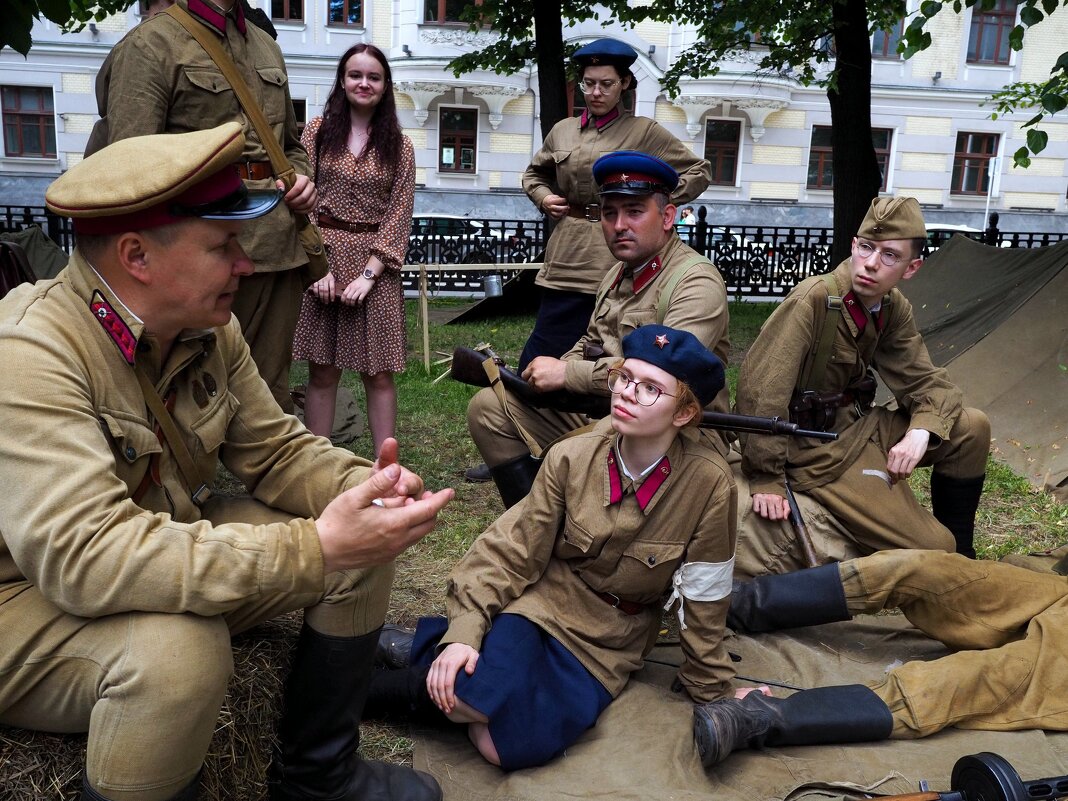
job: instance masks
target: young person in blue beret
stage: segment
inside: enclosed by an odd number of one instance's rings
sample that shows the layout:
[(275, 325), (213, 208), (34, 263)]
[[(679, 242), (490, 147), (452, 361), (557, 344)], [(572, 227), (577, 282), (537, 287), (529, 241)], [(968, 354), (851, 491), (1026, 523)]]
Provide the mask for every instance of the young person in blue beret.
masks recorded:
[(658, 634), (663, 608), (677, 608), (684, 656), (677, 681), (696, 703), (732, 695), (733, 668), (722, 639), (731, 586), (735, 542), (736, 494), (729, 467), (716, 452), (698, 443), (696, 423), (702, 409), (724, 386), (723, 363), (690, 333), (650, 323), (623, 338), (622, 357), (610, 371), (611, 416), (552, 446), (528, 496), (511, 508), (477, 539), (448, 579), (447, 618), (422, 618), (414, 634), (393, 628), (380, 639), (379, 658), (389, 668), (376, 674), (364, 716), (435, 718), (466, 725), (473, 744), (488, 761), (507, 770), (543, 765), (576, 741), (625, 686)]

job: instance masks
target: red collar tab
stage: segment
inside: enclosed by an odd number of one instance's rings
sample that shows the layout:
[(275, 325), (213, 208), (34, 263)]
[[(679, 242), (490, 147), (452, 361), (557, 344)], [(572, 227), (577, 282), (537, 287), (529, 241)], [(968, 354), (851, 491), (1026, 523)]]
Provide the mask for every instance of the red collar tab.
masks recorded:
[[(843, 296), (845, 307), (857, 328), (859, 334), (863, 332), (871, 316), (866, 308), (863, 304), (856, 296), (854, 292), (851, 290)], [(885, 325), (884, 306), (880, 307), (878, 314), (875, 317), (876, 329), (881, 332)]]
[(596, 129), (599, 131), (610, 123), (617, 119), (620, 115), (618, 107), (612, 109), (609, 113), (599, 117), (594, 117), (589, 111), (589, 109), (584, 109), (580, 118), (580, 129), (585, 129), (592, 120)]
[(90, 310), (120, 351), (128, 364), (133, 365), (137, 342), (136, 338), (130, 328), (104, 297), (100, 290), (94, 290), (90, 305)]
[(612, 283), (611, 288), (613, 290), (617, 288), (621, 282), (625, 274), (626, 269), (626, 265), (622, 264), (619, 269), (615, 278)]
[(607, 457), (607, 468), (610, 488), (609, 501), (610, 505), (618, 503), (622, 500), (623, 495), (621, 475), (617, 463), (614, 448), (609, 450)]
[(636, 492), (636, 496), (640, 509), (644, 511), (654, 496), (670, 475), (671, 471), (670, 462), (666, 454), (643, 482)]
[(655, 256), (650, 262), (635, 272), (633, 286), (633, 290), (636, 295), (639, 292), (655, 278), (662, 269), (662, 264), (659, 256)]
[[(197, 17), (203, 22), (213, 28), (221, 35), (225, 35), (226, 23), (226, 15), (211, 6), (203, 0), (189, 0), (188, 7), (189, 13)], [(246, 25), (242, 3), (238, 0), (235, 0), (235, 25), (242, 36), (246, 35)]]

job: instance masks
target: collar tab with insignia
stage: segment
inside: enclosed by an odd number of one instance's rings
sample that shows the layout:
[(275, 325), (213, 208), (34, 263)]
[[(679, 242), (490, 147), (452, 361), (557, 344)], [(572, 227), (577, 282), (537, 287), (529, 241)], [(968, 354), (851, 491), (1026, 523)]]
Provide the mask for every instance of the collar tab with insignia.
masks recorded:
[(137, 339), (130, 328), (99, 290), (94, 290), (89, 306), (94, 316), (118, 348), (128, 364), (133, 365), (137, 346)]

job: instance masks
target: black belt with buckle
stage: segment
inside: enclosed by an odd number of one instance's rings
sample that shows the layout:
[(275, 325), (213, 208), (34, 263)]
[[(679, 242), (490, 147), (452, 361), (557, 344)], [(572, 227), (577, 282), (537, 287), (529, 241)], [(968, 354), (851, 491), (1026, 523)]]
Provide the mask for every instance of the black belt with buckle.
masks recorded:
[(612, 593), (598, 591), (594, 591), (597, 596), (603, 601), (613, 607), (618, 609), (625, 614), (629, 616), (636, 615), (643, 611), (647, 608), (645, 604), (640, 604), (635, 602), (624, 600)]
[(568, 216), (578, 219), (583, 219), (592, 222), (599, 222), (601, 218), (601, 212), (599, 204), (589, 204), (581, 207), (570, 206), (568, 212)]

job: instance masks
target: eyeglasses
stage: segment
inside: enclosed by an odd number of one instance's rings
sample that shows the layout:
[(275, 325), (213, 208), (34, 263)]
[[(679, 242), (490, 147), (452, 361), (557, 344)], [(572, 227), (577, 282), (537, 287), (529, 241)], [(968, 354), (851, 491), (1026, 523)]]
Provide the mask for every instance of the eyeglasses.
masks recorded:
[(642, 406), (652, 406), (662, 394), (668, 397), (675, 397), (654, 384), (648, 382), (636, 381), (620, 369), (609, 369), (608, 374), (608, 385), (611, 392), (615, 394), (622, 394), (629, 386), (634, 385), (635, 400)]
[(611, 92), (621, 81), (614, 79), (597, 80), (591, 79), (581, 79), (578, 84), (580, 91), (584, 94), (592, 94), (598, 87), (605, 94)]
[(866, 262), (874, 253), (878, 253), (881, 263), (887, 267), (893, 267), (901, 261), (905, 259), (905, 257), (890, 251), (878, 250), (869, 243), (865, 242), (858, 242), (856, 246), (856, 250), (859, 256)]

